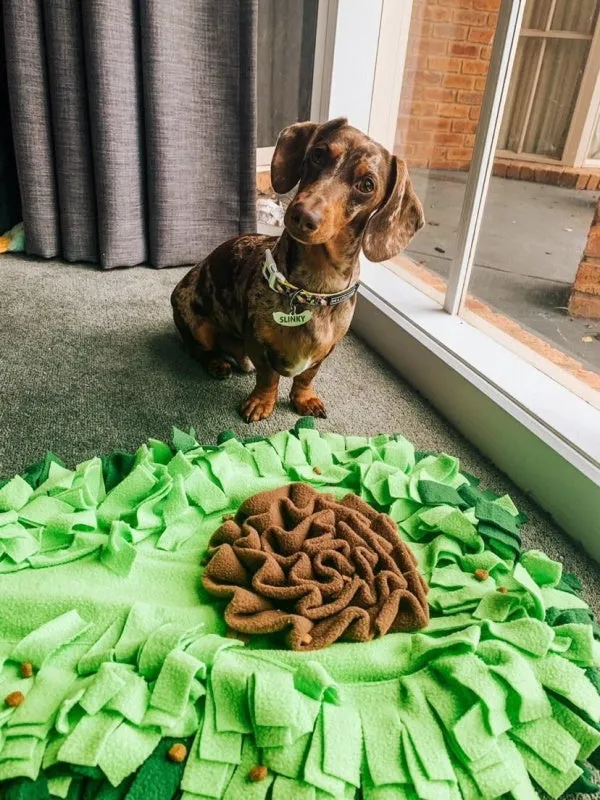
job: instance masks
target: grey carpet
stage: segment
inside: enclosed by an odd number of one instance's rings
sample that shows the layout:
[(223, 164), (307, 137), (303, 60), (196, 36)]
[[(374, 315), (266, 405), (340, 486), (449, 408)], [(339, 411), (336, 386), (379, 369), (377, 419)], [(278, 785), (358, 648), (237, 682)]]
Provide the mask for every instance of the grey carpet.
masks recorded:
[[(194, 425), (202, 442), (212, 442), (221, 430), (231, 428), (241, 436), (257, 435), (291, 427), (297, 418), (286, 399), (290, 381), (282, 380), (280, 405), (271, 420), (249, 427), (237, 416), (237, 408), (254, 383), (250, 376), (236, 376), (222, 384), (205, 377), (200, 366), (185, 354), (172, 323), (168, 296), (185, 269), (159, 271), (137, 268), (106, 273), (92, 268), (4, 255), (0, 259), (0, 476), (7, 476), (39, 458), (49, 448), (71, 464), (116, 448), (133, 449), (148, 437), (169, 438), (172, 424), (184, 428)], [(349, 433), (401, 432), (420, 448), (445, 451), (459, 457), (465, 469), (481, 476), (484, 486), (511, 493), (519, 507), (530, 515), (524, 543), (542, 549), (580, 575), (586, 586), (586, 599), (600, 612), (600, 569), (579, 551), (544, 514), (377, 356), (355, 337), (349, 335), (323, 367), (316, 384), (328, 407), (328, 419), (319, 423), (320, 429)]]
[[(71, 465), (115, 448), (133, 449), (148, 437), (169, 438), (172, 424), (184, 428), (194, 425), (202, 442), (213, 442), (220, 431), (231, 428), (242, 437), (263, 434), (291, 427), (297, 418), (287, 404), (288, 381), (282, 381), (280, 407), (269, 421), (248, 427), (237, 415), (237, 408), (254, 383), (251, 377), (237, 376), (222, 384), (208, 379), (183, 350), (171, 320), (169, 295), (185, 269), (154, 271), (142, 268), (105, 272), (93, 268), (5, 255), (0, 258), (0, 476), (7, 476), (35, 461), (50, 448)], [(343, 433), (401, 432), (421, 449), (442, 450), (459, 457), (465, 469), (481, 477), (483, 486), (509, 493), (530, 518), (524, 534), (525, 546), (541, 548), (584, 581), (586, 601), (600, 614), (600, 568), (587, 557), (520, 491), (373, 352), (354, 336), (348, 336), (322, 369), (316, 384), (326, 403), (329, 415), (318, 427)]]

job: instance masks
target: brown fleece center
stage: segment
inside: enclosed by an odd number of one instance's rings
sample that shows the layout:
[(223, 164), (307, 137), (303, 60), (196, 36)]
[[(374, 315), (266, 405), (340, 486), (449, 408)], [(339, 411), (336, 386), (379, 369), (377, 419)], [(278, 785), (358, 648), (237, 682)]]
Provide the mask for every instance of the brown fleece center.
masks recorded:
[(285, 632), (288, 645), (295, 650), (310, 650), (324, 647), (338, 641), (366, 641), (390, 632), (413, 631), (424, 627), (428, 622), (427, 586), (418, 571), (415, 557), (398, 535), (395, 524), (389, 516), (377, 512), (355, 495), (349, 494), (339, 503), (331, 495), (319, 493), (306, 484), (296, 483), (253, 496), (242, 505), (235, 519), (226, 521), (210, 539), (211, 559), (203, 575), (204, 588), (215, 596), (228, 599), (224, 620), (233, 631), (251, 635)]

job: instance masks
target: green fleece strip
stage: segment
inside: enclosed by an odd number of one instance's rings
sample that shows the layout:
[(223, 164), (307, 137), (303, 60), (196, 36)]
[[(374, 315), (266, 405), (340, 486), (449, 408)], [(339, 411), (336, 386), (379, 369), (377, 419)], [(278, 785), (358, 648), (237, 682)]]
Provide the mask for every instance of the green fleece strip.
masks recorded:
[(150, 756), (141, 767), (123, 800), (171, 800), (176, 794), (184, 773), (184, 763), (173, 763), (165, 756), (176, 741), (166, 737), (159, 743)]
[(560, 772), (549, 765), (531, 750), (527, 747), (523, 745), (519, 745), (519, 751), (526, 765), (528, 771), (532, 777), (551, 798), (558, 798), (576, 781), (579, 776), (583, 774), (583, 770), (574, 764), (565, 772)]
[(147, 728), (140, 728), (124, 720), (107, 739), (102, 749), (98, 762), (99, 766), (113, 786), (119, 786), (125, 778), (134, 773), (150, 756), (161, 740), (161, 734), (157, 729)]
[(37, 669), (41, 668), (45, 661), (60, 648), (70, 643), (91, 627), (76, 611), (72, 611), (55, 618), (31, 633), (23, 639), (19, 643), (11, 652), (10, 659), (17, 662), (30, 662)]
[(115, 712), (107, 711), (101, 711), (94, 716), (86, 716), (82, 718), (65, 740), (58, 753), (59, 760), (74, 764), (86, 766), (97, 766), (101, 751), (107, 739), (122, 721), (121, 715)]
[(199, 754), (202, 759), (208, 761), (222, 762), (228, 764), (239, 764), (242, 756), (242, 734), (230, 731), (224, 732), (216, 731), (215, 720), (215, 709), (213, 695), (210, 690), (206, 696), (204, 717), (199, 744)]
[(325, 702), (322, 709), (323, 717), (323, 735), (324, 741), (323, 764), (323, 771), (327, 774), (360, 788), (360, 768), (362, 748), (362, 732), (360, 714), (350, 706), (336, 706)]
[(273, 774), (269, 772), (264, 780), (252, 782), (247, 778), (253, 767), (261, 764), (261, 757), (258, 750), (249, 737), (245, 737), (240, 765), (235, 770), (223, 796), (223, 800), (237, 800), (242, 797), (246, 800), (264, 800), (268, 793), (274, 778)]
[(550, 654), (544, 658), (534, 662), (534, 668), (539, 679), (544, 686), (567, 700), (573, 705), (581, 710), (595, 723), (600, 722), (600, 696), (593, 685), (586, 676), (584, 671), (565, 659), (555, 654)]
[[(198, 734), (191, 747), (180, 784), (182, 791), (214, 798), (221, 798), (233, 772), (233, 765), (202, 760), (199, 755), (198, 748), (199, 735)], [(140, 794), (135, 800), (145, 800), (144, 796)]]

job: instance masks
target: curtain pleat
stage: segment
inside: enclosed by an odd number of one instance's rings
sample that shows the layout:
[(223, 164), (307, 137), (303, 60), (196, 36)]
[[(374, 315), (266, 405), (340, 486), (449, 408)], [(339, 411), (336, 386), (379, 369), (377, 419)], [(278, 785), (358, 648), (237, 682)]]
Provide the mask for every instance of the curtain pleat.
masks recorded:
[(101, 263), (106, 268), (136, 265), (147, 261), (145, 154), (139, 30), (139, 5), (137, 0), (86, 0), (83, 27), (87, 73), (87, 83), (98, 220), (98, 235)]
[(29, 254), (52, 258), (60, 253), (59, 223), (46, 60), (46, 53), (41, 0), (3, 0), (7, 68), (14, 144), (20, 185), (24, 225), (27, 233), (27, 247)]
[(255, 228), (256, 26), (257, 0), (51, 0), (4, 0), (4, 22), (7, 41), (8, 79), (27, 248), (33, 254), (99, 262), (105, 269), (147, 263), (158, 267), (197, 262), (224, 239)]
[[(247, 130), (240, 136), (240, 38), (236, 35), (240, 26), (239, 9), (242, 4), (220, 0), (180, 0), (171, 4), (158, 0), (147, 0), (142, 6), (141, 30), (148, 168), (149, 244), (152, 263), (161, 266), (190, 262), (204, 245), (211, 247), (240, 232), (239, 180), (243, 149), (250, 145)], [(219, 198), (200, 216), (197, 210), (206, 205), (206, 198)]]
[(44, 5), (44, 19), (55, 160), (62, 246), (62, 256), (69, 261), (94, 261), (98, 260), (95, 192), (87, 100), (81, 12), (81, 0), (54, 0)]

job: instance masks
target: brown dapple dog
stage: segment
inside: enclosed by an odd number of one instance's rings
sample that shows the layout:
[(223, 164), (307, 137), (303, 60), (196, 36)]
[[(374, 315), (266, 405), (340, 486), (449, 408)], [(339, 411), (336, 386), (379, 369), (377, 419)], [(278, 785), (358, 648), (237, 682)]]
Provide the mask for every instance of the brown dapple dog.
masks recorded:
[[(298, 191), (285, 212), (285, 229), (279, 238), (256, 234), (238, 236), (217, 247), (203, 262), (193, 267), (174, 289), (171, 297), (175, 323), (186, 343), (212, 376), (223, 379), (232, 373), (231, 358), (245, 372), (256, 368), (256, 386), (240, 410), (247, 423), (269, 418), (276, 406), (280, 376), (293, 377), (290, 399), (297, 414), (326, 417), (324, 405), (311, 385), (322, 363), (347, 332), (354, 312), (359, 275), (360, 248), (371, 262), (395, 257), (424, 223), (422, 207), (415, 194), (404, 162), (340, 118), (321, 124), (306, 122), (285, 127), (278, 138), (271, 166), (271, 183), (277, 193), (287, 193), (299, 182)], [(279, 276), (272, 286), (262, 272), (270, 250)]]

